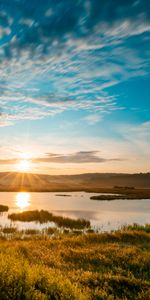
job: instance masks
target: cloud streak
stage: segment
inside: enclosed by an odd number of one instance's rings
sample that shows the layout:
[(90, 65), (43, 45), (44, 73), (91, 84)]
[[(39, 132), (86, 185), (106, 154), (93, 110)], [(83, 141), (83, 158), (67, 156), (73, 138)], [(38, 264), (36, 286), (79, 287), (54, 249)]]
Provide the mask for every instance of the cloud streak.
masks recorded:
[[(99, 156), (99, 151), (80, 151), (78, 152), (66, 154), (62, 154), (48, 153), (43, 157), (36, 158), (31, 160), (34, 163), (51, 163), (68, 164), (73, 163), (77, 164), (92, 163), (104, 163), (110, 161), (118, 161), (122, 160), (118, 158), (113, 158), (109, 159), (105, 158)], [(12, 164), (16, 164), (21, 160), (17, 159), (1, 159), (0, 162), (1, 165)]]
[(117, 158), (108, 159), (101, 157), (98, 155), (99, 151), (81, 151), (79, 152), (67, 154), (61, 154), (49, 153), (44, 157), (35, 159), (34, 162), (51, 163), (80, 163), (78, 164), (85, 163), (103, 163), (109, 161), (117, 161), (121, 160)]

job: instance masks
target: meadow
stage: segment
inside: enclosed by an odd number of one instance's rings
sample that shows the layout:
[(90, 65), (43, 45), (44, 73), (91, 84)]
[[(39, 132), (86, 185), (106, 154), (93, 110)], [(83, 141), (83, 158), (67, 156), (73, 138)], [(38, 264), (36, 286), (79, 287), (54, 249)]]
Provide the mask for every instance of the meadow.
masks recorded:
[(110, 233), (100, 233), (76, 234), (75, 232), (55, 233), (54, 229), (50, 230), (47, 234), (37, 234), (36, 230), (23, 237), (21, 234), (14, 231), (14, 233), (8, 231), (6, 236), (0, 236), (0, 300), (15, 299), (21, 299), (44, 300), (48, 299), (57, 300), (117, 300), (150, 300), (150, 225), (142, 226), (135, 225)]

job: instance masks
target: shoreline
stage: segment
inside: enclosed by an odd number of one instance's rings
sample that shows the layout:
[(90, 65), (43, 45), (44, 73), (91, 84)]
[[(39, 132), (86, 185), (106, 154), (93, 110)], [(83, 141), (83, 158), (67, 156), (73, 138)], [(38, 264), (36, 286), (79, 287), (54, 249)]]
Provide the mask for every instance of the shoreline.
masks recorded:
[[(150, 199), (150, 189), (146, 188), (144, 189), (138, 188), (132, 189), (134, 190), (128, 189), (108, 188), (96, 188), (98, 187), (92, 188), (87, 188), (83, 187), (79, 188), (75, 188), (55, 189), (49, 189), (51, 188), (45, 189), (35, 189), (23, 187), (19, 188), (18, 187), (16, 188), (10, 188), (0, 189), (1, 194), (2, 193), (8, 193), (6, 192), (13, 193), (25, 192), (32, 193), (65, 193), (70, 192), (68, 193), (74, 192), (78, 192), (93, 193), (97, 193), (110, 194), (108, 195), (98, 195), (90, 197), (91, 200), (107, 201), (116, 200), (127, 200), (127, 199), (131, 200), (135, 200)], [(63, 198), (64, 194), (62, 194)]]

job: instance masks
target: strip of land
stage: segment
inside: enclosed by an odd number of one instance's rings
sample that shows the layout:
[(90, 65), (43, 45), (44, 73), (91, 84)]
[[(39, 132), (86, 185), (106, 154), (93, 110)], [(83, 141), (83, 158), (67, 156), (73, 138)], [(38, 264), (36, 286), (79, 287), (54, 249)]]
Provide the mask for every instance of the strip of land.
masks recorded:
[(113, 195), (115, 194), (109, 195), (111, 194), (107, 195), (101, 195), (91, 196), (90, 199), (93, 200), (109, 201), (116, 200), (137, 200), (146, 199), (150, 199), (150, 195), (148, 194), (142, 193), (138, 193), (138, 192), (134, 194), (127, 194)]

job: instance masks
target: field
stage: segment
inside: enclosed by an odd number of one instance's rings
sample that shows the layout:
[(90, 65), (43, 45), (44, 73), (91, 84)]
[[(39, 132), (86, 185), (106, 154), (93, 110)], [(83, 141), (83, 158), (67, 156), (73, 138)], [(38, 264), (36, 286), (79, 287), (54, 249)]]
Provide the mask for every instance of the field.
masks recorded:
[(56, 299), (69, 300), (73, 299), (80, 300), (95, 300), (121, 300), (146, 300), (150, 299), (150, 224), (144, 227), (136, 225), (129, 226), (119, 231), (110, 233), (97, 233), (81, 234), (69, 233), (54, 235), (53, 231), (46, 235), (45, 234), (37, 235), (33, 232), (22, 240), (22, 236), (9, 234), (3, 238), (1, 235), (0, 244), (0, 300), (15, 299), (30, 299), (37, 300)]

